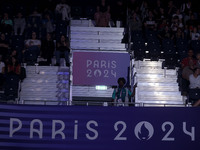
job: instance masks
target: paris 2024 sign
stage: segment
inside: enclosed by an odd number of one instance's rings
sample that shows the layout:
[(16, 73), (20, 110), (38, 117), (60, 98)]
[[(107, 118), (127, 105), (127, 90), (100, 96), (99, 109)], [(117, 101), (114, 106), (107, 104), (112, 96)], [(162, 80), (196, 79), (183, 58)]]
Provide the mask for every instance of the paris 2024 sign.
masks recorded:
[(130, 65), (130, 55), (127, 53), (121, 53), (101, 52), (74, 52), (73, 55), (73, 85), (82, 85), (80, 86), (87, 85), (106, 85), (108, 86), (117, 85), (117, 79), (120, 77), (124, 77), (126, 80), (128, 76), (128, 69)]

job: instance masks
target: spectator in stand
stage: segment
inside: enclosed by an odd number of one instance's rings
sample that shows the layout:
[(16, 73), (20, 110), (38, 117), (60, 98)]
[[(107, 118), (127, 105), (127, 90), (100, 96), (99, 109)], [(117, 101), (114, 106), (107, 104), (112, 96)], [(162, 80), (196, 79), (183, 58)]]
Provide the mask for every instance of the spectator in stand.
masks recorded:
[(161, 1), (160, 0), (156, 0), (156, 5), (154, 6), (154, 10), (153, 11), (155, 15), (156, 18), (160, 18), (161, 14), (160, 16), (160, 9), (163, 9), (163, 6)]
[[(195, 68), (193, 71), (193, 72), (189, 77), (189, 83), (190, 81), (189, 89), (190, 91), (196, 89), (200, 92), (200, 70), (199, 68)], [(199, 106), (200, 104), (200, 99), (196, 99), (195, 97), (195, 100), (192, 96), (192, 94), (189, 95), (190, 100), (192, 100), (192, 105), (195, 106)]]
[(193, 75), (193, 69), (195, 68), (196, 64), (196, 59), (193, 58), (193, 50), (189, 50), (188, 53), (188, 57), (184, 58), (181, 62), (182, 72), (182, 95), (187, 95), (188, 91), (189, 83), (189, 77), (192, 73)]
[(188, 19), (186, 22), (186, 23), (188, 26), (192, 26), (193, 27), (198, 25), (198, 22), (193, 13), (190, 15), (189, 21)]
[(50, 65), (51, 63), (51, 59), (53, 56), (54, 55), (55, 45), (53, 41), (50, 33), (47, 33), (46, 38), (46, 39), (42, 41), (41, 50), (41, 56), (45, 59), (47, 59), (47, 64)]
[(169, 28), (167, 25), (163, 31), (160, 31), (159, 35), (158, 33), (158, 38), (162, 41), (164, 39), (174, 39), (174, 37), (173, 33), (172, 33), (170, 28)]
[(97, 6), (97, 11), (94, 16), (96, 25), (98, 27), (107, 27), (109, 26), (110, 16), (111, 18), (110, 11), (110, 6), (107, 2), (106, 0), (100, 0), (100, 1)]
[(6, 33), (11, 34), (12, 33), (13, 23), (13, 22), (10, 18), (9, 20), (9, 16), (8, 13), (4, 13), (4, 16), (2, 20), (1, 21), (0, 31)]
[(165, 14), (164, 8), (160, 8), (156, 16), (156, 19), (161, 22), (162, 22), (162, 21), (167, 19), (166, 12)]
[(197, 58), (196, 67), (200, 69), (200, 53), (197, 53), (196, 58)]
[(67, 38), (63, 35), (61, 35), (60, 40), (57, 42), (56, 47), (56, 65), (58, 65), (59, 67), (60, 63), (60, 59), (61, 55), (64, 55), (66, 63), (66, 66), (69, 66), (69, 56), (70, 50), (69, 43), (69, 39)]
[(197, 32), (197, 27), (194, 27), (192, 31), (190, 33), (190, 39), (193, 40), (199, 40), (200, 36), (200, 33)]
[(132, 16), (132, 18), (129, 23), (130, 24), (130, 28), (132, 32), (137, 31), (141, 31), (142, 29), (142, 23), (139, 16), (134, 12)]
[(4, 76), (3, 73), (4, 75), (5, 64), (2, 60), (2, 56), (0, 54), (0, 88), (1, 90), (4, 83)]
[(69, 21), (71, 16), (70, 12), (71, 14), (71, 9), (69, 5), (66, 4), (66, 0), (61, 0), (61, 2), (60, 3), (56, 5), (56, 9), (55, 9), (57, 14), (61, 15), (62, 20), (65, 21)]
[(7, 68), (8, 74), (11, 74), (20, 75), (21, 71), (21, 67), (17, 60), (17, 58), (13, 57), (11, 58), (11, 62), (12, 63), (8, 64), (8, 70)]
[(148, 2), (144, 0), (141, 5), (140, 8), (141, 16), (143, 22), (145, 18), (149, 17), (149, 12), (150, 10)]
[(49, 14), (45, 14), (45, 18), (42, 20), (43, 28), (44, 29), (46, 34), (49, 33), (53, 34), (54, 30), (54, 23), (53, 18), (52, 20)]
[(27, 48), (24, 52), (25, 57), (26, 57), (31, 53), (32, 55), (33, 53), (36, 60), (37, 58), (38, 57), (40, 53), (41, 41), (37, 39), (37, 37), (36, 32), (32, 32), (32, 38), (27, 40), (25, 43), (25, 47)]
[(112, 18), (115, 24), (116, 22), (117, 21), (121, 21), (124, 26), (126, 22), (126, 7), (123, 1), (124, 0), (117, 0), (113, 7), (112, 8)]
[(5, 35), (4, 33), (1, 33), (0, 40), (0, 55), (2, 55), (2, 57), (3, 61), (4, 61), (9, 52), (9, 47), (10, 49), (9, 44), (10, 43), (6, 40)]
[(172, 15), (173, 19), (174, 17), (178, 17), (178, 20), (182, 20), (183, 19), (183, 15), (181, 14), (180, 9), (177, 9), (175, 14)]
[(176, 34), (175, 35), (176, 41), (179, 39), (185, 39), (186, 38), (184, 33), (181, 28), (178, 28)]
[(168, 17), (171, 21), (172, 15), (176, 12), (176, 8), (173, 1), (171, 0), (168, 2), (168, 8), (167, 6), (166, 11), (168, 16), (167, 19)]
[(181, 62), (181, 65), (182, 69), (183, 69), (188, 66), (189, 66), (189, 62), (192, 61), (193, 64), (196, 65), (196, 59), (194, 59), (194, 58), (193, 54), (194, 56), (193, 50), (190, 49), (188, 52), (188, 57), (184, 58)]
[(15, 35), (18, 35), (18, 29), (19, 31), (19, 35), (22, 35), (24, 32), (26, 24), (25, 18), (23, 17), (21, 12), (18, 12), (17, 14), (17, 18), (14, 19), (14, 31)]
[(137, 0), (128, 0), (127, 4), (128, 10), (128, 14), (133, 14), (133, 12), (136, 12), (138, 15), (140, 10), (139, 5)]
[(148, 14), (148, 18), (147, 16), (144, 20), (144, 24), (145, 30), (150, 30), (151, 31), (156, 30), (157, 26), (156, 20), (153, 15), (152, 11), (149, 11)]
[(181, 7), (181, 12), (184, 14), (188, 14), (190, 10), (191, 12), (192, 8), (192, 4), (191, 0), (186, 1), (188, 2), (182, 4)]

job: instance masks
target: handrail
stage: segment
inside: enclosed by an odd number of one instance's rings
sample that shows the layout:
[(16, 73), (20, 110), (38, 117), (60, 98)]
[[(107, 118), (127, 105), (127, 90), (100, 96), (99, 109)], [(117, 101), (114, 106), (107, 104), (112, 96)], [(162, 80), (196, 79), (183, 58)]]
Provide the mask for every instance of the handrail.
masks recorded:
[[(64, 105), (71, 106), (75, 105), (96, 106), (116, 106), (116, 103), (114, 102), (108, 102), (102, 101), (102, 102), (86, 101), (64, 101), (48, 100), (23, 100), (21, 104), (26, 104), (26, 102), (42, 102), (45, 104), (43, 105), (48, 105), (48, 103), (59, 103), (56, 105)], [(154, 106), (161, 107), (170, 107), (168, 106), (175, 107), (191, 107), (191, 105), (189, 104), (172, 104), (174, 103), (163, 104), (147, 103), (127, 102), (129, 103), (125, 103), (129, 105), (128, 107), (134, 107), (132, 106), (139, 107), (147, 107), (148, 104), (148, 107), (156, 107)], [(122, 104), (121, 106), (126, 106)]]

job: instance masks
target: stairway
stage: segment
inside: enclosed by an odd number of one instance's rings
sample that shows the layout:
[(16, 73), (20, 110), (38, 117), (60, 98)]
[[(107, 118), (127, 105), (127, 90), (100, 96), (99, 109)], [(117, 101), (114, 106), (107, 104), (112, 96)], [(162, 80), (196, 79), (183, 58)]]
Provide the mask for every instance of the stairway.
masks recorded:
[(26, 69), (27, 76), (21, 84), (20, 102), (24, 104), (37, 104), (56, 105), (61, 104), (69, 100), (69, 68), (67, 67), (47, 66), (27, 66)]
[(135, 61), (135, 70), (136, 74), (135, 78), (135, 82), (137, 82), (135, 101), (138, 105), (147, 106), (184, 106), (185, 103), (182, 96), (181, 97), (181, 92), (179, 91), (179, 87), (177, 81), (177, 74), (176, 70), (169, 69), (162, 69), (162, 61), (157, 61), (159, 62), (153, 61)]

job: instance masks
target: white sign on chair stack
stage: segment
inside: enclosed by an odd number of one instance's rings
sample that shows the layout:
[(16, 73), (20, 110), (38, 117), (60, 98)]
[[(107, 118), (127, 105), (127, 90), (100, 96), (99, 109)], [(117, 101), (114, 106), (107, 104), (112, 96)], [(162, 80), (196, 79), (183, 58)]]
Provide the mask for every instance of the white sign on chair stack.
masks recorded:
[(162, 69), (162, 62), (148, 61), (136, 61), (135, 64), (136, 79), (137, 85), (136, 91), (135, 102), (143, 106), (177, 106), (184, 106), (183, 96), (182, 98), (181, 93), (179, 90), (179, 87), (177, 81), (177, 75), (176, 70), (174, 70)]

